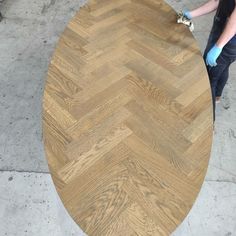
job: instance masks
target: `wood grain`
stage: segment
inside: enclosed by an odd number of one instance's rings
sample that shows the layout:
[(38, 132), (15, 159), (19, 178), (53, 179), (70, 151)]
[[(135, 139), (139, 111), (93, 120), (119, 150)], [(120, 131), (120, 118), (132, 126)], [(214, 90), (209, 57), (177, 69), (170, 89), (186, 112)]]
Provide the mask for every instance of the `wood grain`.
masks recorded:
[(46, 153), (50, 170), (57, 190), (66, 208), (73, 218), (88, 235), (102, 236), (107, 235), (170, 235), (188, 214), (200, 190), (208, 164), (212, 140), (212, 112), (211, 93), (208, 78), (201, 53), (192, 35), (185, 26), (176, 24), (176, 14), (167, 4), (160, 0), (91, 0), (87, 5), (80, 9), (78, 13), (69, 23), (59, 41), (49, 67), (43, 102), (43, 134)]

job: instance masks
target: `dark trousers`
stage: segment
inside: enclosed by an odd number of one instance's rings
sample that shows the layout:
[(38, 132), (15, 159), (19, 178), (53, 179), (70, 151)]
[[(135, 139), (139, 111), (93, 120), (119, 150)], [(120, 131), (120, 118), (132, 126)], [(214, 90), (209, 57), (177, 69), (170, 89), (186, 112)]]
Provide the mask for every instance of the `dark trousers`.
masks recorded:
[[(228, 79), (229, 75), (229, 67), (231, 63), (233, 63), (236, 59), (236, 42), (230, 41), (224, 46), (224, 47), (220, 55), (217, 60), (217, 66), (213, 67), (211, 67), (206, 65), (209, 78), (211, 87), (212, 94), (213, 108), (213, 112), (214, 122), (215, 120), (215, 101), (216, 97), (221, 96), (225, 85)], [(217, 41), (221, 34), (224, 28), (219, 18), (215, 17), (213, 25), (208, 41), (203, 57), (204, 57), (204, 61), (206, 62), (206, 57), (208, 52), (214, 45)]]

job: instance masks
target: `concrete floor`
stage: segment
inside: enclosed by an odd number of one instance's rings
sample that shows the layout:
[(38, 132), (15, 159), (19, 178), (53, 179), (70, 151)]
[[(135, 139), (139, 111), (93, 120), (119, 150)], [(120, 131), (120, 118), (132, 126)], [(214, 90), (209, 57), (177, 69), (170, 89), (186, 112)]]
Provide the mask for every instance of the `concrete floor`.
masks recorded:
[[(46, 236), (80, 236), (85, 235), (68, 215), (57, 195), (49, 173), (43, 149), (41, 123), (41, 111), (43, 90), (49, 61), (59, 37), (69, 20), (85, 1), (67, 0), (5, 0), (1, 11), (6, 18), (0, 24), (0, 115), (0, 236)], [(217, 106), (217, 115), (216, 128), (212, 152), (209, 168), (203, 187), (197, 200), (189, 215), (172, 236), (231, 236), (236, 235), (236, 94), (236, 62), (231, 68), (230, 80), (225, 89), (222, 103)], [(195, 20), (196, 30), (194, 35), (198, 41), (202, 52), (205, 46), (212, 20), (212, 14)], [(191, 9), (204, 2), (197, 0), (167, 0), (176, 10), (185, 9)]]

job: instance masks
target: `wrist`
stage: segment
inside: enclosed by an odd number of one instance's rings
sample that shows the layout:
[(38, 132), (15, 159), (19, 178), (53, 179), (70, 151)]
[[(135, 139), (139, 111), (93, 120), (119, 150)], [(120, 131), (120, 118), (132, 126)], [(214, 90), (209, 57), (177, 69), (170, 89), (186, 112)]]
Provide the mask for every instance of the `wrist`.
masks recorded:
[(214, 45), (214, 47), (216, 50), (221, 52), (223, 48), (223, 46), (217, 43)]
[(215, 46), (222, 49), (225, 45), (226, 44), (220, 41), (219, 41), (217, 42), (216, 42)]
[(191, 12), (189, 11), (184, 11), (183, 13), (185, 17), (186, 17), (190, 20), (193, 18)]

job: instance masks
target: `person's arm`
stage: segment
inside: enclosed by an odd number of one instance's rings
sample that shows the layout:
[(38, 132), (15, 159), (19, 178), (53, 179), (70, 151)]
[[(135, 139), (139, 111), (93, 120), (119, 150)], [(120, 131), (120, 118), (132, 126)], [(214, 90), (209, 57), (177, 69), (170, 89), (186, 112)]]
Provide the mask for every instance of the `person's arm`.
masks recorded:
[(219, 56), (221, 53), (223, 48), (228, 42), (236, 33), (236, 6), (230, 17), (223, 31), (223, 32), (219, 38), (216, 43), (207, 54), (206, 61), (207, 65), (214, 66), (218, 65), (217, 64), (216, 61)]
[(185, 15), (190, 19), (201, 16), (207, 14), (216, 10), (219, 4), (219, 0), (211, 0), (209, 1), (203, 5), (191, 11), (184, 12)]
[(218, 47), (223, 48), (228, 41), (236, 34), (236, 6), (230, 17), (229, 18), (229, 19), (223, 31), (223, 32), (218, 40), (216, 44)]

